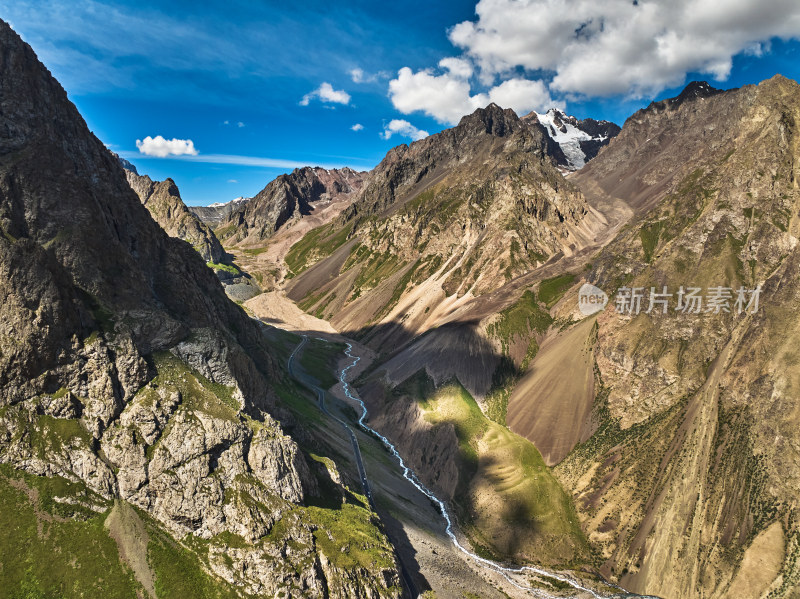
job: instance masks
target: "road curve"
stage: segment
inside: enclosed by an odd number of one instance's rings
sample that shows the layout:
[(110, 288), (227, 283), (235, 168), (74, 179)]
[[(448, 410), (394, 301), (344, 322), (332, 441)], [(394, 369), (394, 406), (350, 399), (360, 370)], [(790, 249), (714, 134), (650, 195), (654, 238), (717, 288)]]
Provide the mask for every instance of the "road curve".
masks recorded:
[[(369, 504), (371, 510), (377, 514), (376, 508), (371, 487), (368, 480), (357, 438), (351, 427), (343, 420), (328, 411), (325, 401), (325, 391), (308, 379), (294, 370), (293, 363), (295, 357), (308, 341), (308, 337), (304, 334), (301, 341), (288, 358), (287, 367), (289, 374), (301, 384), (313, 390), (317, 395), (319, 409), (340, 424), (346, 431), (349, 436), (353, 450), (362, 487)], [(411, 595), (414, 599), (419, 596), (415, 585), (397, 553), (397, 559), (403, 579)], [(393, 546), (397, 546), (389, 539)]]

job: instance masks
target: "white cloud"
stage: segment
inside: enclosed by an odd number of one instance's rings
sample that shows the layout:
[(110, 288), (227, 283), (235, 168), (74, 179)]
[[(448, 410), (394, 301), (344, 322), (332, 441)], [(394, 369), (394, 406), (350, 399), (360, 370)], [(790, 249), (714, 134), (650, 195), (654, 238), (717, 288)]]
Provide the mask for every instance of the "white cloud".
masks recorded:
[(170, 140), (165, 139), (163, 136), (159, 135), (154, 138), (150, 136), (145, 137), (144, 140), (136, 140), (136, 145), (140, 153), (145, 155), (159, 157), (190, 155), (197, 155), (198, 151), (195, 149), (193, 141), (174, 138)]
[(729, 76), (733, 56), (745, 52), (758, 56), (772, 37), (800, 39), (800, 4), (795, 0), (771, 0), (765, 3), (746, 0), (642, 0), (635, 2), (606, 0), (480, 0), (476, 6), (477, 20), (459, 23), (449, 31), (450, 40), (480, 66), (482, 82), (490, 83), (520, 67), (533, 71), (544, 70), (553, 74), (551, 89), (564, 93), (576, 93), (591, 96), (651, 96), (666, 88), (682, 84), (688, 72), (701, 72), (723, 81)]
[(350, 70), (349, 73), (352, 81), (359, 84), (366, 83), (374, 83), (382, 79), (387, 79), (390, 75), (385, 71), (380, 71), (373, 73), (367, 73), (362, 69), (357, 67)]
[(510, 108), (520, 115), (524, 115), (534, 110), (541, 113), (546, 112), (549, 108), (556, 107), (562, 110), (566, 110), (565, 102), (553, 100), (545, 84), (540, 80), (529, 80), (518, 78), (514, 78), (505, 81), (489, 91), (489, 99), (503, 108)]
[(241, 128), (245, 127), (245, 124), (243, 122), (239, 121), (237, 124), (237, 127)]
[(223, 122), (224, 125), (229, 125), (230, 123), (230, 121), (228, 120), (226, 120), (224, 121)]
[(406, 114), (421, 111), (442, 123), (455, 124), (465, 115), (494, 102), (504, 108), (510, 108), (522, 116), (532, 110), (545, 111), (552, 107), (566, 108), (565, 102), (553, 100), (545, 84), (540, 80), (529, 80), (518, 78), (510, 79), (492, 88), (487, 92), (472, 95), (467, 73), (471, 71), (471, 67), (467, 61), (452, 58), (443, 60), (438, 63), (448, 71), (437, 76), (431, 69), (414, 73), (407, 67), (401, 68), (396, 79), (390, 81), (390, 96), (394, 105), (401, 113)]
[(488, 95), (482, 94), (471, 96), (469, 82), (448, 72), (437, 76), (429, 69), (413, 73), (409, 67), (403, 67), (398, 72), (397, 78), (390, 81), (389, 86), (391, 100), (395, 108), (405, 115), (419, 110), (443, 123), (454, 124), (464, 115), (472, 112), (477, 108), (489, 103)]
[(362, 124), (358, 123), (355, 123), (351, 128), (352, 131), (356, 131), (356, 132), (360, 131), (364, 129), (364, 127)]
[(439, 61), (439, 67), (445, 69), (454, 77), (462, 79), (468, 79), (472, 76), (474, 68), (471, 62), (463, 58), (448, 57)]
[(384, 130), (380, 137), (387, 140), (396, 134), (410, 138), (415, 141), (425, 138), (429, 135), (427, 131), (421, 130), (412, 125), (410, 122), (400, 119), (394, 119), (384, 125)]
[(323, 82), (317, 89), (305, 95), (300, 102), (300, 106), (307, 106), (313, 98), (317, 98), (324, 103), (334, 103), (346, 105), (349, 104), (351, 97), (347, 92), (340, 90), (335, 90), (329, 82)]
[(238, 180), (234, 179), (231, 179), (227, 180), (227, 183), (231, 183), (233, 184), (238, 183)]

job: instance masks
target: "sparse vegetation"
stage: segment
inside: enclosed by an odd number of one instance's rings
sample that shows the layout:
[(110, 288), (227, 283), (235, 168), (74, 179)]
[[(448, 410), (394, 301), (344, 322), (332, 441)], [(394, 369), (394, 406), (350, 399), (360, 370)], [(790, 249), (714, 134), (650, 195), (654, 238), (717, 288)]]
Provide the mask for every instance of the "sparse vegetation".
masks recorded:
[(314, 229), (308, 233), (300, 240), (291, 247), (285, 258), (285, 263), (293, 275), (298, 275), (318, 260), (330, 255), (347, 241), (355, 225), (351, 223), (334, 233), (334, 225), (330, 224)]
[(576, 277), (572, 274), (566, 273), (552, 278), (541, 281), (538, 288), (538, 297), (548, 308), (552, 307), (574, 283)]
[(527, 289), (517, 303), (501, 312), (499, 319), (487, 327), (487, 333), (500, 341), (504, 353), (508, 353), (510, 345), (519, 337), (527, 337), (532, 333), (544, 333), (553, 321), (549, 313), (541, 308), (534, 293)]
[(215, 263), (210, 261), (205, 264), (210, 268), (216, 270), (220, 270), (231, 274), (237, 276), (241, 274), (240, 270), (236, 266), (227, 264)]
[(334, 386), (338, 381), (335, 375), (339, 359), (343, 356), (345, 345), (311, 338), (304, 347), (300, 356), (300, 363), (306, 374), (317, 380), (321, 388), (328, 389)]

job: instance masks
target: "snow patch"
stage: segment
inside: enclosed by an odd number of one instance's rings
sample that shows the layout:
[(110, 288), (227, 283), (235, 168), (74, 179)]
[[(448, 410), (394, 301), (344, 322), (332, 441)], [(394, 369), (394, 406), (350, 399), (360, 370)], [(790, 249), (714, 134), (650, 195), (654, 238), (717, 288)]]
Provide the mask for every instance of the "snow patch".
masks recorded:
[[(535, 113), (539, 121), (546, 129), (554, 141), (558, 143), (567, 159), (570, 168), (576, 170), (582, 168), (586, 162), (586, 156), (580, 146), (580, 140), (593, 140), (592, 136), (578, 128), (568, 121), (569, 117), (557, 109), (551, 108), (546, 114)], [(556, 119), (561, 123), (560, 127), (556, 125)], [(597, 140), (604, 140), (606, 137), (598, 137)]]

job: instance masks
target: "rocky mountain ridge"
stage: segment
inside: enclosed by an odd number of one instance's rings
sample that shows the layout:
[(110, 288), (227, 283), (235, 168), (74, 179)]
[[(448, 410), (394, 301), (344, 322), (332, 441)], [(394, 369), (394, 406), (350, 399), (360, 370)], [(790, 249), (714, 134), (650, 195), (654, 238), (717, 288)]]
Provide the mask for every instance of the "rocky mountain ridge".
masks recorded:
[(272, 181), (259, 193), (243, 205), (239, 205), (232, 211), (227, 220), (218, 227), (217, 232), (221, 239), (229, 244), (261, 242), (269, 238), (279, 229), (292, 219), (299, 219), (331, 203), (343, 201), (360, 190), (366, 174), (347, 168), (329, 170), (319, 167), (304, 167), (287, 174), (281, 175)]
[(599, 223), (575, 187), (562, 178), (547, 151), (550, 139), (544, 131), (530, 128), (511, 111), (491, 105), (463, 118), (459, 125), (407, 146), (394, 147), (374, 170), (356, 199), (329, 225), (311, 232), (286, 255), (286, 263), (296, 277), (289, 285), (290, 296), (318, 315), (331, 318), (334, 325), (352, 330), (395, 318), (393, 310), (400, 297), (415, 286), (430, 286), (427, 302), (418, 304), (419, 310), (432, 309), (449, 296), (483, 295), (558, 253), (571, 253), (591, 240)]
[[(274, 387), (287, 381), (274, 345), (262, 327), (226, 297), (220, 284), (194, 249), (164, 233), (132, 190), (118, 161), (89, 131), (65, 92), (8, 24), (0, 23), (0, 131), (0, 340), (0, 460), (4, 465), (2, 489), (22, 485), (33, 498), (45, 480), (62, 489), (51, 503), (69, 505), (85, 519), (102, 522), (113, 506), (135, 506), (130, 518), (166, 540), (164, 547), (180, 544), (182, 558), (196, 561), (195, 574), (220, 592), (296, 596), (400, 597), (401, 591), (392, 548), (364, 505), (345, 501), (330, 510), (313, 506), (324, 492), (345, 498), (334, 463), (319, 467), (286, 431), (303, 437), (302, 428), (278, 398)], [(161, 559), (145, 544), (143, 562), (134, 568), (127, 597), (150, 585)], [(9, 570), (13, 583), (43, 595), (56, 593), (37, 563), (40, 579)], [(370, 540), (346, 560), (339, 551), (357, 528)], [(106, 596), (106, 575), (84, 582), (70, 565), (75, 584), (93, 584), (93, 593)], [(109, 569), (120, 566), (115, 549), (103, 556)], [(89, 547), (109, 540), (93, 527)], [(7, 472), (28, 473), (21, 484)], [(63, 522), (44, 513), (45, 522)], [(156, 578), (156, 590), (168, 588)]]
[(208, 206), (188, 206), (188, 209), (198, 217), (203, 222), (211, 228), (215, 228), (227, 220), (232, 213), (240, 208), (253, 198), (240, 197), (228, 202), (222, 203), (215, 203)]
[(132, 189), (136, 192), (144, 206), (148, 208), (154, 219), (169, 235), (187, 241), (207, 262), (222, 263), (226, 261), (226, 254), (212, 230), (187, 208), (174, 181), (168, 178), (164, 181), (154, 181), (148, 176), (139, 175), (136, 171), (125, 168), (126, 177)]

